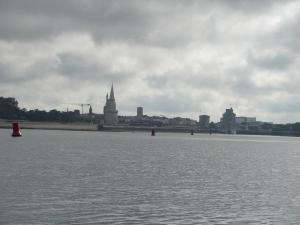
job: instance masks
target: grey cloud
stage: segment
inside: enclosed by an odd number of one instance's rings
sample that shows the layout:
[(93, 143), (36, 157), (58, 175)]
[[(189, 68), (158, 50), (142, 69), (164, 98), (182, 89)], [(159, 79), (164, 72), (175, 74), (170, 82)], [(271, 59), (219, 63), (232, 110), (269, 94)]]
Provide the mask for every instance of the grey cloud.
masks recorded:
[(39, 75), (39, 74), (34, 71), (32, 67), (25, 68), (21, 70), (19, 70), (15, 69), (15, 65), (12, 63), (5, 63), (5, 64), (0, 62), (0, 80), (2, 84), (18, 84), (23, 83), (30, 82), (37, 79)]
[(294, 96), (290, 96), (286, 97), (286, 96), (279, 97), (275, 99), (275, 98), (271, 100), (266, 100), (263, 102), (259, 102), (258, 107), (261, 109), (270, 113), (278, 113), (283, 114), (296, 113), (300, 113), (300, 101), (298, 100), (300, 96), (300, 95), (297, 96), (299, 97), (295, 100)]
[(84, 75), (84, 77), (93, 77), (97, 74), (98, 70), (97, 65), (89, 60), (83, 56), (74, 54), (75, 53), (62, 53), (57, 56), (58, 60), (57, 71), (61, 74), (65, 76), (70, 76), (70, 78), (76, 78), (82, 79)]
[(189, 112), (194, 107), (188, 102), (191, 102), (189, 97), (190, 96), (181, 94), (181, 95), (174, 96), (170, 94), (154, 94), (151, 96), (142, 96), (134, 98), (136, 103), (137, 102), (143, 105), (146, 109), (150, 109), (161, 113), (166, 113), (171, 114), (174, 112), (182, 113), (183, 112)]
[[(298, 79), (295, 79), (295, 75), (289, 75), (290, 78), (280, 83), (275, 82), (271, 83), (257, 84), (254, 76), (256, 72), (253, 66), (248, 65), (243, 67), (236, 67), (232, 66), (232, 68), (223, 70), (218, 73), (214, 72), (213, 68), (208, 69), (210, 72), (203, 71), (195, 73), (191, 71), (187, 70), (179, 72), (173, 72), (163, 75), (149, 75), (144, 80), (149, 86), (155, 90), (170, 89), (174, 88), (174, 89), (185, 86), (190, 88), (186, 91), (198, 90), (202, 93), (206, 93), (205, 98), (201, 99), (202, 104), (210, 103), (216, 100), (214, 95), (210, 96), (213, 91), (217, 92), (221, 91), (223, 95), (230, 95), (235, 97), (233, 98), (239, 98), (254, 99), (272, 95), (279, 92), (287, 93), (290, 92), (298, 93), (297, 89), (299, 83)], [(271, 69), (274, 70), (274, 68), (270, 66)], [(289, 76), (287, 75), (281, 75), (284, 76)]]
[(20, 40), (24, 39), (27, 40), (39, 38), (47, 38), (67, 32), (84, 32), (94, 34), (95, 38), (100, 40), (109, 38), (118, 39), (131, 39), (140, 38), (139, 35), (143, 36), (147, 29), (147, 17), (146, 12), (138, 1), (129, 1), (125, 3), (122, 1), (115, 1), (111, 4), (106, 1), (56, 1), (39, 1), (25, 0), (23, 1), (14, 0), (10, 1), (2, 1), (0, 5), (0, 29), (3, 31), (0, 38)]
[[(295, 5), (291, 5), (293, 12), (290, 12), (288, 16), (285, 16), (284, 20), (277, 21), (276, 28), (267, 33), (261, 35), (261, 39), (258, 40), (257, 44), (259, 49), (269, 49), (273, 50), (276, 49), (280, 49), (288, 52), (292, 54), (299, 54), (300, 48), (299, 40), (300, 34), (300, 30), (299, 26), (300, 20), (300, 11), (296, 9), (300, 6)], [(291, 2), (293, 3), (297, 3), (297, 1), (288, 1), (287, 3)], [(279, 10), (282, 7), (278, 6)], [(286, 4), (282, 4), (283, 7)], [(278, 4), (281, 2), (279, 0)]]
[(165, 76), (153, 75), (148, 75), (148, 76), (144, 78), (145, 82), (151, 87), (157, 89), (159, 89), (167, 87), (168, 82), (172, 80), (171, 79)]
[(299, 26), (300, 20), (300, 12), (298, 12), (298, 14), (290, 19), (286, 21), (277, 29), (269, 35), (267, 36), (264, 44), (268, 45), (277, 46), (281, 46), (287, 49), (291, 52), (299, 53), (300, 51), (300, 42), (299, 44), (300, 30)]
[(59, 62), (55, 71), (62, 76), (70, 79), (74, 79), (83, 82), (99, 82), (103, 81), (107, 83), (115, 82), (122, 83), (133, 78), (135, 75), (134, 73), (130, 73), (123, 71), (113, 71), (109, 68), (107, 64), (103, 63), (92, 58), (92, 57), (88, 58), (84, 55), (80, 55), (72, 53), (63, 53), (58, 55)]
[[(277, 1), (266, 0), (182, 1), (178, 0), (162, 1), (119, 0), (115, 1), (93, 0), (40, 1), (30, 0), (0, 0), (0, 94), (6, 94), (8, 89), (19, 87), (21, 95), (20, 101), (33, 105), (35, 100), (42, 105), (55, 105), (61, 95), (55, 90), (61, 88), (62, 95), (91, 100), (99, 97), (99, 102), (105, 99), (105, 93), (112, 81), (116, 83), (116, 93), (121, 93), (117, 99), (120, 114), (127, 104), (135, 111), (134, 105), (139, 104), (154, 112), (164, 112), (168, 114), (183, 113), (197, 115), (200, 107), (210, 109), (216, 119), (222, 112), (215, 112), (234, 101), (241, 103), (241, 108), (252, 109), (257, 105), (269, 116), (285, 109), (266, 98), (290, 94), (289, 98), (282, 98), (282, 105), (287, 107), (287, 112), (299, 112), (292, 102), (299, 97), (299, 85), (298, 72), (300, 65), (298, 58), (299, 50), (299, 33), (300, 10), (295, 10), (295, 15), (287, 19), (275, 11), (293, 1)], [(254, 80), (268, 75), (283, 78), (260, 83)], [(271, 29), (264, 29), (273, 16), (280, 21)], [(68, 44), (68, 37), (81, 38), (84, 34), (89, 38), (82, 41)], [(25, 84), (32, 89), (42, 83), (36, 90), (25, 89)], [(281, 120), (290, 119), (283, 116)], [(36, 98), (36, 92), (41, 93)]]
[(283, 71), (287, 69), (294, 61), (294, 57), (290, 54), (284, 54), (277, 53), (273, 54), (263, 55), (258, 56), (250, 55), (248, 59), (249, 63), (253, 64), (253, 65), (258, 67), (262, 69), (272, 70), (276, 70)]
[[(256, 81), (255, 72), (248, 74), (233, 74), (231, 75), (231, 79), (227, 79), (225, 85), (226, 86), (228, 91), (229, 91), (235, 96), (238, 98), (253, 99), (255, 103), (255, 101), (266, 96), (271, 96), (279, 92), (285, 92), (287, 93), (290, 86), (293, 82), (293, 81), (288, 82), (286, 81), (281, 81), (280, 83), (276, 82), (265, 82), (262, 84), (258, 84)], [(267, 75), (260, 75), (263, 76), (269, 76)]]
[(25, 67), (17, 68), (14, 62), (4, 63), (0, 61), (0, 79), (2, 84), (14, 84), (29, 83), (33, 81), (42, 80), (48, 77), (56, 76), (60, 76), (63, 78), (73, 82), (86, 82), (90, 83), (97, 82), (104, 82), (108, 84), (112, 82), (117, 82), (121, 84), (133, 78), (136, 75), (133, 73), (126, 73), (122, 71), (112, 71), (108, 68), (107, 64), (96, 61), (92, 58), (87, 58), (84, 56), (74, 53), (61, 53), (55, 57), (51, 57), (41, 58), (37, 60), (32, 59), (32, 63)]
[(10, 40), (29, 40), (48, 38), (69, 32), (81, 32), (91, 34), (97, 42), (101, 42), (109, 40), (129, 41), (153, 45), (159, 45), (167, 47), (186, 45), (191, 42), (199, 40), (212, 41), (223, 35), (221, 31), (219, 33), (216, 22), (222, 20), (224, 15), (216, 12), (216, 9), (221, 10), (227, 8), (231, 10), (230, 15), (237, 9), (251, 9), (255, 10), (259, 9), (268, 11), (273, 2), (268, 0), (256, 1), (235, 0), (231, 1), (191, 1), (187, 4), (182, 1), (139, 1), (135, 0), (123, 1), (119, 0), (115, 1), (89, 0), (85, 1), (73, 0), (62, 1), (54, 0), (50, 1), (18, 0), (13, 0), (9, 1), (1, 1), (0, 6), (0, 26), (1, 34), (0, 38)]
[(8, 65), (1, 62), (0, 63), (0, 77), (1, 83), (5, 83), (11, 79), (10, 76), (11, 70), (10, 72), (10, 67)]
[(249, 12), (257, 14), (257, 13), (261, 13), (261, 11), (263, 11), (267, 10), (272, 7), (272, 6), (278, 2), (280, 2), (280, 0), (224, 0), (219, 2), (223, 3), (225, 7), (227, 7), (234, 10), (240, 10), (245, 12)]

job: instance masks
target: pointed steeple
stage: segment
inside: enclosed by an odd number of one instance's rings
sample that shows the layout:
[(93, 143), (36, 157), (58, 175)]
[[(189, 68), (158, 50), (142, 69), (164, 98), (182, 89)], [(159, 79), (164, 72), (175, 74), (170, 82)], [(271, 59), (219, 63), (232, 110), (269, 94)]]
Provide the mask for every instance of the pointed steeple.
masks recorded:
[(112, 83), (110, 94), (110, 98), (111, 100), (115, 100), (114, 95), (113, 85)]
[(104, 124), (107, 125), (116, 125), (118, 122), (118, 112), (116, 109), (116, 104), (114, 94), (113, 84), (112, 83), (109, 97), (107, 94), (107, 100), (105, 105), (103, 109), (104, 119)]

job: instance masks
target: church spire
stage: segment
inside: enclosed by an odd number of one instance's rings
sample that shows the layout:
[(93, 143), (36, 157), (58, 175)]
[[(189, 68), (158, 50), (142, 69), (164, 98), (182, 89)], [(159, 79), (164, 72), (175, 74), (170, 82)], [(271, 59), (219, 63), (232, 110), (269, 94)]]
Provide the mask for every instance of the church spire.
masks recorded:
[(112, 83), (110, 94), (110, 99), (113, 100), (115, 99), (114, 96), (113, 84)]
[(104, 124), (107, 125), (116, 125), (118, 122), (118, 112), (116, 109), (116, 104), (114, 94), (113, 84), (111, 85), (110, 96), (107, 95), (107, 100), (105, 105), (103, 109), (104, 119)]

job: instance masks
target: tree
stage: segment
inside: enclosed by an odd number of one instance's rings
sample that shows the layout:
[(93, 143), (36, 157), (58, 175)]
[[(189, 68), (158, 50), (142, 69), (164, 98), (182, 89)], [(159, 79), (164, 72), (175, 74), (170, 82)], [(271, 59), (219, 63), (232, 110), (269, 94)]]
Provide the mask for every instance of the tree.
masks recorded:
[(18, 106), (18, 102), (14, 99), (16, 98), (9, 97), (7, 98), (3, 97), (0, 97), (0, 118), (10, 119), (14, 119), (17, 118), (19, 110)]

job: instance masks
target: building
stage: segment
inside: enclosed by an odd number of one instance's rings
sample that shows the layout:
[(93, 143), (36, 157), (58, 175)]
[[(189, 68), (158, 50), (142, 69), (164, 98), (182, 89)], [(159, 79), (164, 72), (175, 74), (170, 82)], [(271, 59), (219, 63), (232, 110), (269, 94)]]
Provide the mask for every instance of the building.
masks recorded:
[(255, 123), (256, 121), (256, 117), (236, 117), (236, 122), (237, 124), (248, 123)]
[(202, 128), (209, 128), (210, 116), (206, 115), (200, 115), (199, 118), (199, 127)]
[(194, 126), (198, 123), (197, 122), (196, 120), (191, 120), (193, 119), (188, 118), (174, 117), (176, 118), (171, 118), (169, 121), (169, 125), (176, 127), (187, 127)]
[(137, 117), (138, 119), (142, 119), (143, 117), (143, 107), (137, 107)]
[(113, 84), (111, 87), (110, 96), (106, 95), (106, 103), (103, 110), (104, 118), (104, 125), (114, 125), (118, 124), (118, 112), (116, 109), (116, 104), (114, 94)]
[(226, 109), (225, 113), (224, 113), (222, 118), (221, 119), (221, 127), (225, 132), (226, 133), (231, 134), (235, 134), (236, 132), (236, 114), (234, 113), (232, 108), (228, 109)]

